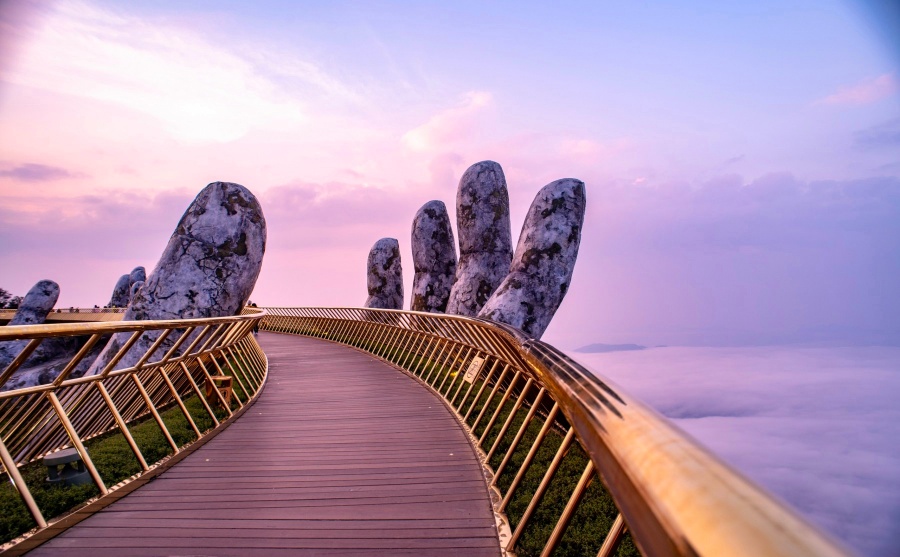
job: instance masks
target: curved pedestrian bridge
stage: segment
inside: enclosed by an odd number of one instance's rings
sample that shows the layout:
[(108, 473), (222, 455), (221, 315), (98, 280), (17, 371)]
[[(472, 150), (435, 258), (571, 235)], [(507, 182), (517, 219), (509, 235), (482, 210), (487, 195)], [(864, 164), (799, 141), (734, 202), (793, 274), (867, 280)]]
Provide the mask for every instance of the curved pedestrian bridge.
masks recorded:
[[(4, 508), (18, 508), (18, 523), (8, 522), (4, 555), (354, 555), (683, 556), (848, 556), (847, 552), (713, 456), (646, 406), (552, 347), (504, 325), (457, 316), (356, 308), (248, 308), (242, 316), (164, 321), (115, 321), (100, 315), (96, 322), (0, 327), (0, 342), (14, 342), (18, 356), (0, 372), (0, 460), (10, 483), (0, 483)], [(67, 336), (79, 350), (59, 362), (58, 376), (38, 385), (12, 388), (17, 371), (34, 372), (30, 358), (46, 340)], [(46, 485), (42, 459), (76, 458), (84, 485)], [(80, 496), (61, 508), (59, 501), (77, 491)], [(148, 445), (147, 428), (156, 430), (156, 441)]]
[(30, 552), (28, 556), (167, 555), (441, 555), (498, 556), (500, 551), (491, 504), (482, 468), (463, 429), (442, 402), (419, 382), (371, 355), (326, 341), (261, 332), (258, 341), (270, 360), (268, 383), (255, 404), (242, 417), (215, 438), (151, 482)]

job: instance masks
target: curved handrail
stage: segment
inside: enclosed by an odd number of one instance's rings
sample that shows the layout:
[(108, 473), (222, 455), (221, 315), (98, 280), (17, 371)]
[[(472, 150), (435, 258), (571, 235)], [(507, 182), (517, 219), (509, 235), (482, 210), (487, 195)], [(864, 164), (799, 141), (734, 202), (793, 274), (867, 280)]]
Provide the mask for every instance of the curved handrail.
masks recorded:
[[(49, 526), (18, 468), (66, 447), (74, 446), (102, 497), (159, 471), (178, 455), (194, 448), (242, 413), (255, 400), (265, 382), (268, 367), (266, 358), (251, 333), (267, 312), (247, 307), (242, 315), (210, 318), (50, 324), (0, 327), (0, 341), (18, 356), (0, 372), (0, 461), (39, 528), (38, 534)], [(123, 435), (142, 472), (110, 488), (94, 465), (84, 442), (115, 430)], [(57, 372), (43, 384), (3, 390), (27, 366), (48, 365), (35, 360), (44, 341), (63, 338), (75, 344), (65, 359), (56, 361)], [(171, 448), (171, 456), (159, 462), (147, 462), (128, 427), (145, 417), (156, 421)], [(179, 447), (159, 412), (176, 406), (192, 429), (195, 440)], [(187, 399), (196, 395), (214, 427), (201, 431), (186, 405)], [(234, 383), (232, 391), (216, 386)], [(216, 406), (223, 407), (217, 416)]]
[[(412, 373), (440, 394), (486, 452), (486, 462), (510, 438), (507, 454), (494, 472), (510, 472), (510, 458), (533, 416), (543, 416), (548, 424), (571, 428), (505, 547), (511, 552), (552, 479), (574, 433), (590, 460), (540, 554), (550, 555), (563, 536), (593, 475), (598, 474), (621, 513), (603, 539), (599, 555), (611, 555), (626, 527), (643, 555), (714, 556), (847, 556), (848, 552), (698, 444), (664, 418), (602, 376), (596, 375), (548, 344), (529, 338), (515, 328), (479, 319), (451, 315), (355, 308), (271, 308), (262, 323), (263, 329), (323, 338), (364, 349)], [(540, 444), (545, 425), (507, 492), (500, 494), (494, 510), (504, 511)], [(480, 438), (476, 433), (490, 405), (496, 406)], [(518, 431), (511, 427), (515, 415), (528, 411)], [(498, 435), (490, 447), (481, 444), (498, 428)]]

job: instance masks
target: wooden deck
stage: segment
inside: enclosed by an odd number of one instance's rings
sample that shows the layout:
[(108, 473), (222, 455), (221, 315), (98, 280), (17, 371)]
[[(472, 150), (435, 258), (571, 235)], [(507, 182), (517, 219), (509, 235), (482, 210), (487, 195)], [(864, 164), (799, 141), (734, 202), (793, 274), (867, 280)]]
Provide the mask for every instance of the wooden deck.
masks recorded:
[(498, 556), (500, 552), (493, 516), (481, 468), (459, 424), (438, 399), (416, 381), (367, 354), (329, 342), (262, 332), (258, 338), (270, 361), (269, 381), (255, 406), (217, 437), (150, 483), (27, 554), (31, 556), (248, 555), (400, 556)]

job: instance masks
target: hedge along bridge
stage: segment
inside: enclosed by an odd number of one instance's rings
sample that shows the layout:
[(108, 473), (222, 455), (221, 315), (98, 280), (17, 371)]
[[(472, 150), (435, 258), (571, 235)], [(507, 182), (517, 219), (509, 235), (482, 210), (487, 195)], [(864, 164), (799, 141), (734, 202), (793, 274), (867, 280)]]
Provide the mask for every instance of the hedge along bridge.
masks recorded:
[[(75, 547), (92, 554), (156, 553), (271, 554), (277, 551), (370, 555), (510, 554), (529, 555), (837, 556), (846, 552), (635, 399), (585, 369), (548, 344), (527, 338), (513, 328), (466, 317), (387, 310), (322, 308), (269, 308), (236, 317), (201, 320), (68, 324), (3, 328), (0, 340), (29, 339), (26, 349), (0, 376), (0, 387), (43, 339), (53, 336), (90, 335), (88, 342), (52, 384), (0, 393), (0, 456), (12, 482), (38, 527), (6, 546), (8, 554), (19, 554), (47, 542), (33, 554), (56, 554)], [(20, 471), (39, 462), (43, 456), (74, 445), (90, 471), (100, 493), (77, 510), (47, 522)], [(105, 334), (131, 332), (129, 350), (141, 334), (158, 338), (133, 368), (115, 369), (115, 359), (99, 375), (70, 380), (68, 373)], [(180, 446), (167, 434), (171, 454), (149, 465), (129, 432), (150, 420), (167, 432), (163, 411), (180, 412), (191, 425), (195, 438)], [(115, 432), (123, 436), (141, 465), (138, 473), (108, 487), (84, 444)], [(235, 399), (229, 407), (216, 388), (219, 405), (208, 403), (201, 386), (223, 374), (234, 377)], [(170, 546), (140, 547), (121, 542), (158, 523)], [(222, 499), (242, 466), (258, 475), (236, 485), (232, 496)], [(201, 518), (207, 509), (223, 509), (229, 511), (227, 524)], [(201, 428), (190, 404), (201, 405), (213, 427)], [(183, 522), (190, 531), (180, 538), (167, 529)], [(178, 339), (173, 347), (161, 351), (163, 335)], [(257, 322), (263, 331), (259, 344), (250, 332)], [(201, 445), (234, 422), (233, 426), (206, 446)], [(272, 485), (290, 492), (273, 498)], [(191, 538), (208, 545), (176, 545)], [(134, 491), (156, 475), (160, 480)], [(245, 488), (255, 481), (268, 489)], [(274, 443), (257, 442), (270, 434)]]

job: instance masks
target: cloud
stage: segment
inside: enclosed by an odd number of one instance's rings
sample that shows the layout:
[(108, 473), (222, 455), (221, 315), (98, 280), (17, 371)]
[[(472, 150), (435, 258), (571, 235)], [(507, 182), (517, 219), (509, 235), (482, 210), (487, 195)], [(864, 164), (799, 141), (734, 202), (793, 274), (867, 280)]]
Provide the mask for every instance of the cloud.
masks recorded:
[(461, 101), (457, 106), (440, 111), (423, 124), (406, 132), (402, 137), (403, 144), (408, 148), (414, 151), (427, 151), (448, 149), (450, 145), (460, 142), (472, 134), (478, 126), (479, 115), (492, 104), (493, 98), (491, 92), (479, 91), (470, 91), (464, 95)]
[(900, 449), (895, 441), (900, 435), (900, 412), (894, 400), (900, 390), (900, 348), (691, 348), (677, 347), (599, 354), (575, 354), (575, 359), (595, 369), (666, 416), (731, 465), (779, 497), (824, 530), (868, 557), (894, 557), (900, 529), (896, 518), (900, 513)]
[(63, 168), (33, 163), (25, 163), (9, 169), (0, 169), (0, 177), (12, 178), (24, 182), (41, 182), (57, 180), (68, 178), (76, 178), (83, 177), (83, 173), (71, 172)]
[[(0, 256), (5, 262), (3, 287), (26, 291), (37, 279), (51, 277), (62, 285), (61, 305), (92, 305), (107, 298), (118, 276), (137, 265), (153, 267), (186, 207), (196, 195), (197, 190), (167, 190), (156, 192), (110, 189), (86, 195), (57, 196), (35, 192), (22, 198), (13, 192), (0, 192)], [(365, 297), (365, 256), (376, 239), (387, 236), (399, 238), (404, 250), (408, 250), (409, 227), (416, 209), (429, 198), (421, 191), (417, 195), (341, 182), (318, 183), (297, 181), (257, 192), (267, 222), (269, 242), (255, 299), (275, 303), (299, 303), (299, 293), (314, 291), (316, 302), (343, 306), (361, 304)]]
[(900, 274), (900, 178), (884, 177), (861, 180), (804, 181), (785, 173), (774, 173), (749, 181), (732, 174), (699, 183), (646, 181), (587, 182), (588, 206), (580, 252), (569, 294), (546, 334), (547, 340), (577, 347), (594, 342), (718, 346), (738, 346), (812, 342), (833, 345), (900, 345), (900, 285), (895, 278)]
[(840, 88), (835, 92), (817, 101), (816, 104), (835, 105), (859, 105), (870, 104), (894, 95), (900, 88), (900, 84), (894, 74), (890, 73), (868, 79), (856, 85)]
[(605, 229), (615, 229), (615, 235), (609, 236), (609, 245), (629, 250), (639, 247), (656, 250), (760, 248), (782, 250), (804, 246), (830, 245), (841, 239), (850, 240), (855, 233), (879, 236), (900, 226), (900, 178), (888, 177), (841, 181), (801, 181), (789, 173), (772, 173), (748, 182), (736, 175), (723, 175), (698, 184), (673, 183), (614, 183), (594, 188), (591, 192), (604, 218), (597, 224)]
[(308, 118), (305, 105), (279, 85), (276, 75), (303, 81), (324, 94), (352, 95), (345, 87), (314, 64), (285, 54), (276, 72), (271, 56), (261, 50), (234, 51), (191, 30), (161, 21), (147, 21), (139, 17), (117, 13), (76, 1), (61, 1), (49, 8), (24, 46), (16, 63), (2, 73), (3, 79), (17, 85), (110, 103), (151, 116), (159, 121), (175, 139), (185, 142), (228, 142), (243, 136), (253, 129), (297, 126)]
[(854, 137), (856, 145), (863, 148), (896, 148), (900, 143), (900, 118), (895, 118), (884, 123), (861, 130), (857, 132)]

